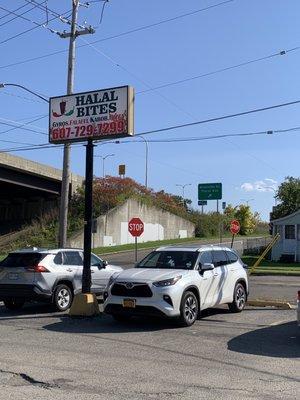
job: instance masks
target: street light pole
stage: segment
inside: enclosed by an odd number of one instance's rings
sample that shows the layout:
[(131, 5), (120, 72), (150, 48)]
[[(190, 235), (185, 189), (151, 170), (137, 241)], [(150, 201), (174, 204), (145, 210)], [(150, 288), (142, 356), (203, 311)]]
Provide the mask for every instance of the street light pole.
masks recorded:
[[(146, 146), (145, 149), (145, 187), (148, 188), (148, 152), (149, 154), (148, 140), (147, 140), (142, 136), (137, 136), (140, 138), (144, 141)], [(122, 143), (121, 141), (117, 140), (113, 143), (119, 144)]]
[(139, 138), (140, 138), (144, 141), (146, 146), (145, 159), (145, 186), (147, 189), (148, 185), (148, 142), (143, 136), (139, 136)]
[(98, 155), (100, 156), (94, 156), (97, 157), (102, 158), (102, 177), (105, 178), (105, 159), (109, 157), (115, 156), (115, 154), (108, 154), (104, 156)]
[(49, 100), (35, 92), (29, 89), (24, 86), (19, 84), (9, 83), (0, 83), (0, 88), (5, 88), (7, 86), (12, 86), (16, 87), (21, 88), (26, 91), (30, 93), (44, 101), (48, 103), (49, 103)]
[(192, 184), (189, 183), (185, 184), (177, 184), (175, 185), (182, 188), (182, 195), (183, 201), (184, 203), (185, 195), (185, 188), (186, 186), (190, 186)]

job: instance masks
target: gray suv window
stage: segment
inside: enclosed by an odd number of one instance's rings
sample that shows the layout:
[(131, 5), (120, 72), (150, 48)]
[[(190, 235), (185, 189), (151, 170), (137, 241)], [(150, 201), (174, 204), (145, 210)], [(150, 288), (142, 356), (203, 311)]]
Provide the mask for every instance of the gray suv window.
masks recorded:
[(83, 261), (78, 251), (67, 251), (69, 252), (64, 252), (64, 257), (63, 264), (66, 265), (79, 265), (79, 266), (83, 265)]
[(101, 266), (102, 268), (102, 260), (98, 258), (98, 257), (93, 254), (91, 254), (91, 266)]
[(62, 264), (62, 253), (60, 252), (58, 253), (57, 253), (53, 260), (55, 264), (60, 265)]
[(3, 267), (24, 267), (33, 266), (39, 263), (47, 254), (42, 253), (10, 253), (5, 259), (0, 262), (0, 266)]
[(221, 250), (215, 250), (211, 253), (213, 253), (213, 262), (215, 267), (216, 267), (222, 266), (228, 264), (227, 256), (226, 255), (225, 251)]

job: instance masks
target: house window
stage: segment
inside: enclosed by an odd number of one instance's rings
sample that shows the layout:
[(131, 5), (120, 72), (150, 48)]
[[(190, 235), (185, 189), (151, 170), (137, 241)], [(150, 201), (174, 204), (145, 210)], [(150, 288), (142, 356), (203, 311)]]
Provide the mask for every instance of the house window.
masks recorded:
[(285, 239), (295, 239), (295, 225), (285, 225)]

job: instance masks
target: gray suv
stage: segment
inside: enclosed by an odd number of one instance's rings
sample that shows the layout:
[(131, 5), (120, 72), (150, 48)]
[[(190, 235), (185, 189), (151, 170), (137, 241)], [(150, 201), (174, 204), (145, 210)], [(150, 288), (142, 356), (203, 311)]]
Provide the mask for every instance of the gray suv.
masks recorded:
[[(54, 304), (58, 311), (64, 311), (68, 309), (72, 303), (74, 294), (81, 292), (83, 263), (83, 253), (82, 249), (39, 249), (35, 248), (30, 250), (26, 249), (9, 253), (7, 257), (0, 262), (0, 299), (8, 309), (13, 310), (20, 309), (26, 301), (45, 301)], [(103, 293), (112, 274), (123, 271), (121, 267), (111, 265), (94, 254), (91, 255), (91, 274), (92, 280), (91, 291), (98, 295)]]

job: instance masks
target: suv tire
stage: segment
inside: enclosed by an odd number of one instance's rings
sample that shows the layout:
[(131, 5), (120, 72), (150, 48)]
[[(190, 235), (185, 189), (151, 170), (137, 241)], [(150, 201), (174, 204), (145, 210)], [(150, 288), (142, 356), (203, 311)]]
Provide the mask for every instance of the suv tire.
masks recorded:
[(64, 284), (60, 284), (56, 287), (55, 291), (53, 301), (55, 307), (57, 311), (65, 311), (71, 306), (73, 299), (73, 293), (69, 286), (68, 286)]
[(197, 318), (199, 314), (199, 303), (197, 298), (193, 292), (189, 291), (188, 291), (183, 294), (181, 301), (180, 310), (180, 315), (179, 322), (180, 326), (187, 327), (193, 325)]
[(20, 299), (15, 299), (11, 298), (13, 299), (8, 299), (3, 301), (5, 306), (8, 310), (12, 310), (12, 311), (21, 309), (23, 306), (25, 302), (24, 300)]
[(228, 305), (230, 312), (235, 313), (237, 313), (242, 312), (246, 304), (247, 296), (245, 288), (243, 284), (241, 283), (236, 283), (234, 291), (233, 302)]

